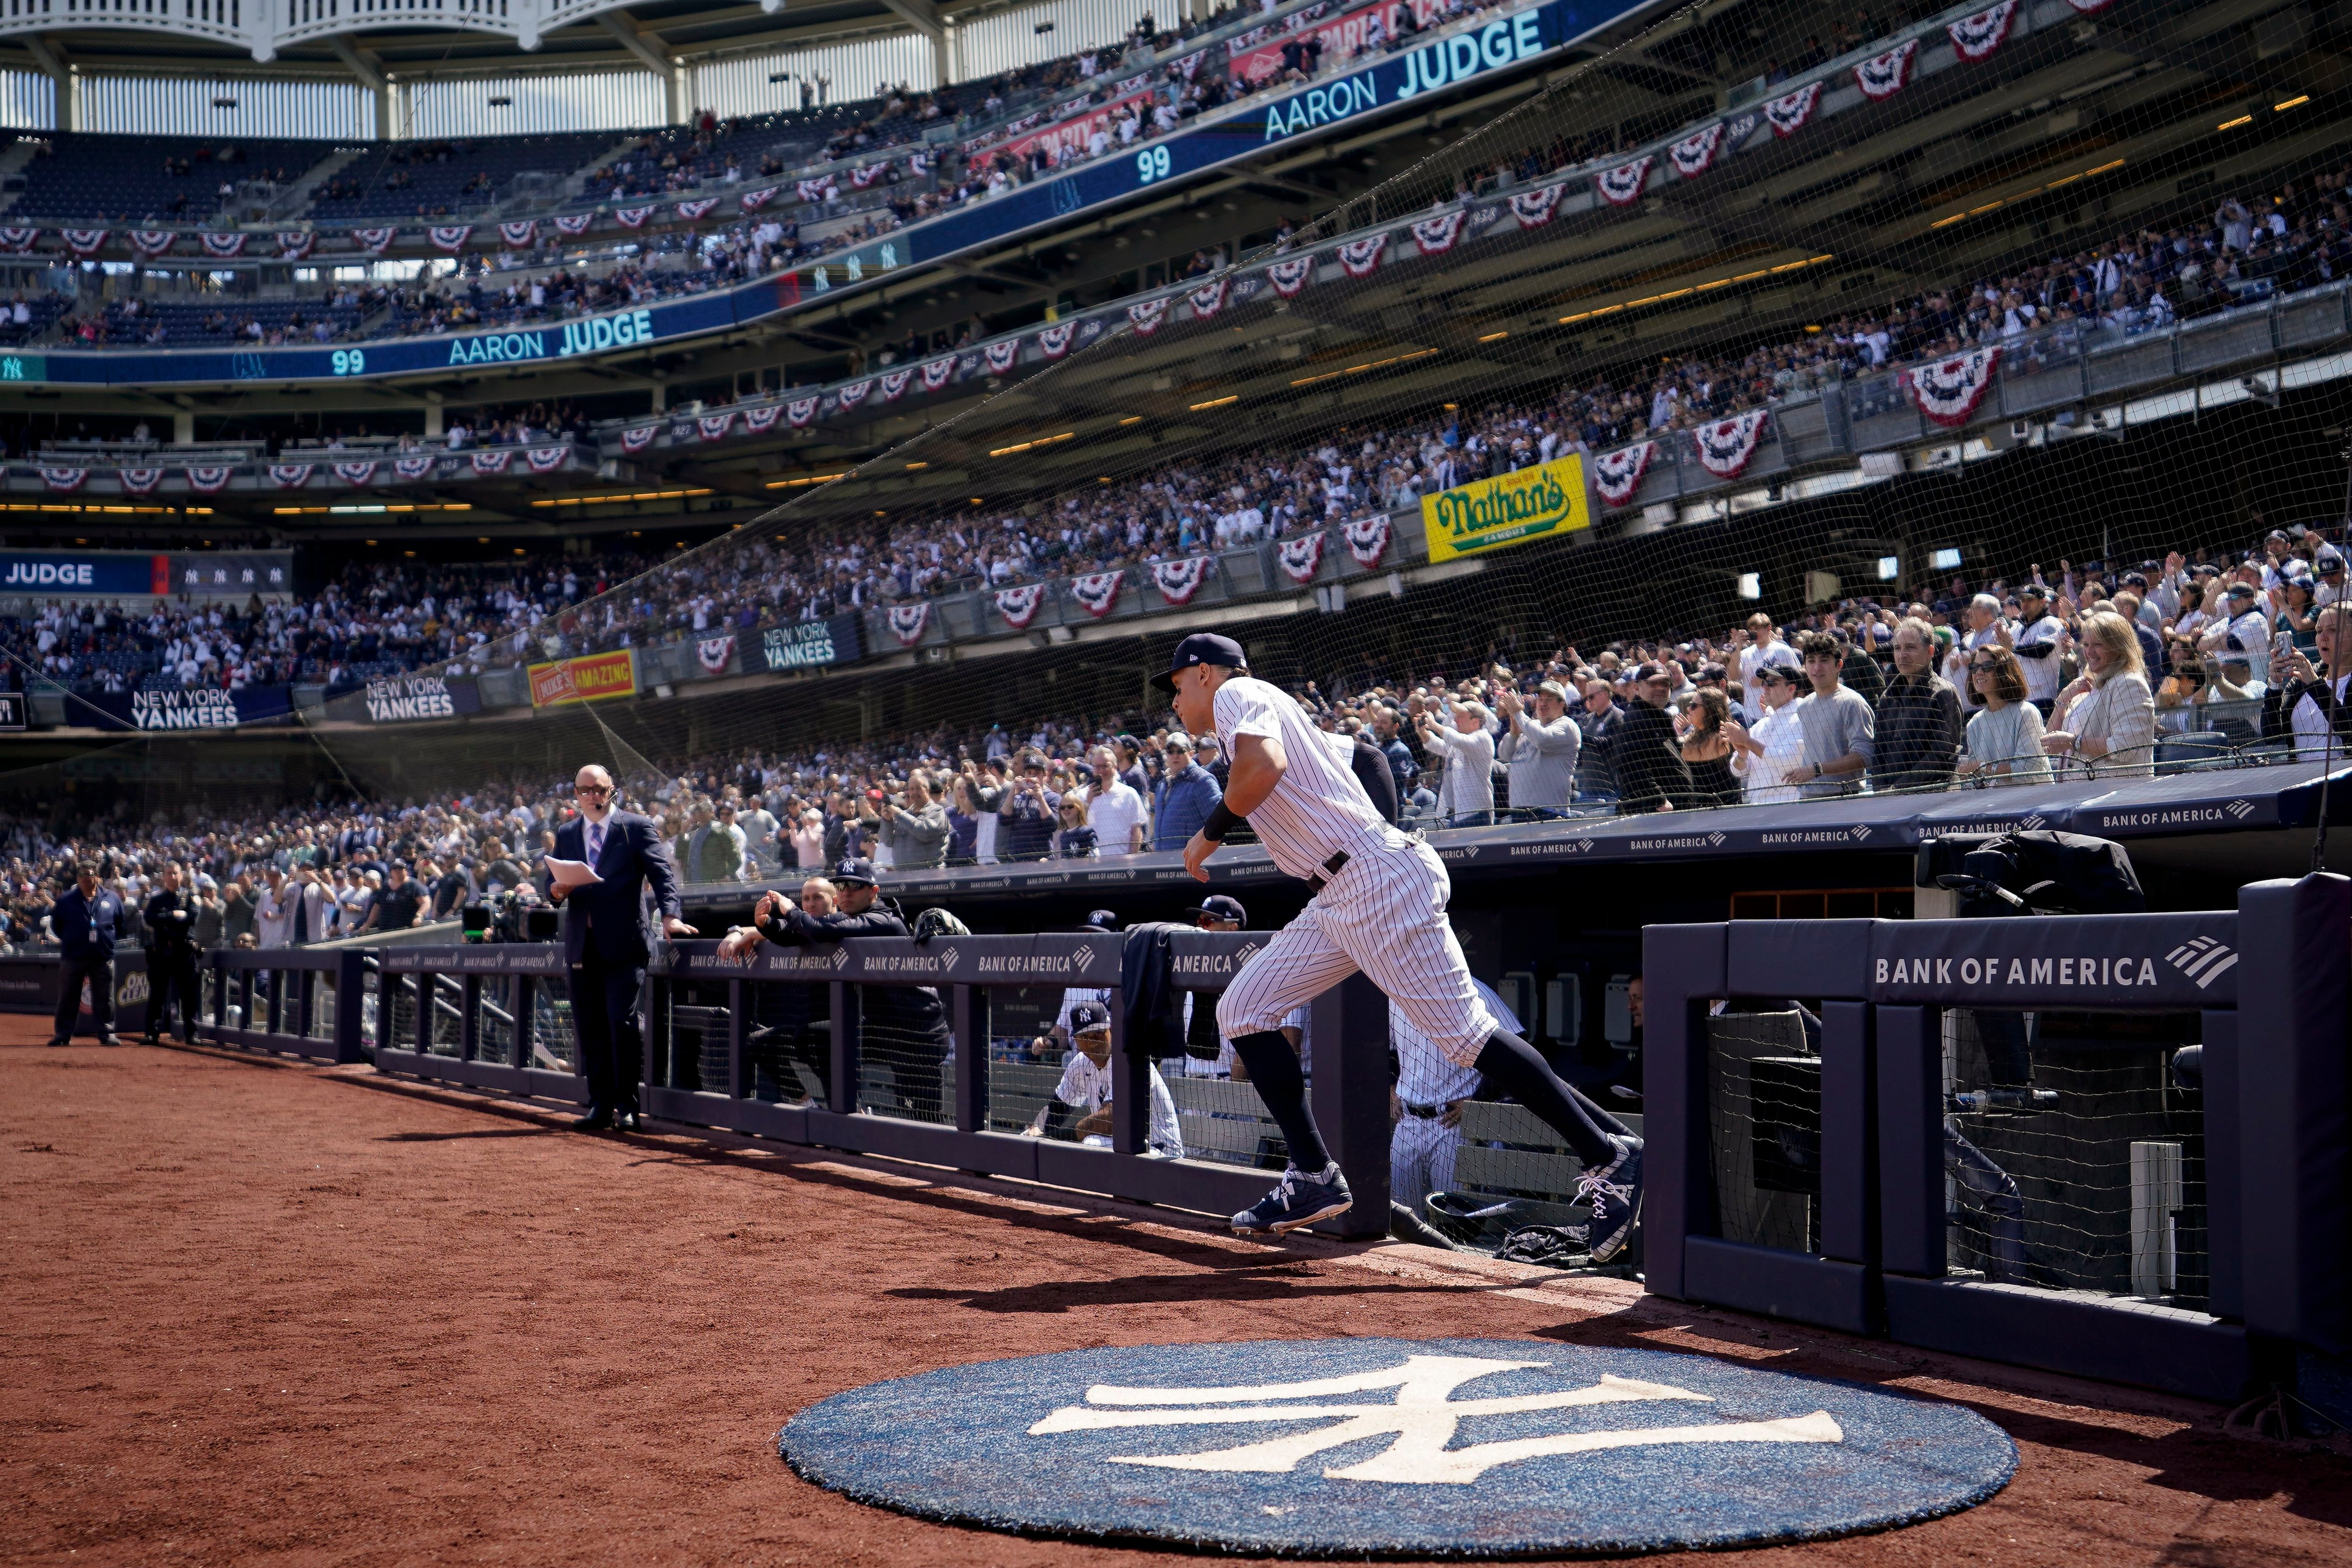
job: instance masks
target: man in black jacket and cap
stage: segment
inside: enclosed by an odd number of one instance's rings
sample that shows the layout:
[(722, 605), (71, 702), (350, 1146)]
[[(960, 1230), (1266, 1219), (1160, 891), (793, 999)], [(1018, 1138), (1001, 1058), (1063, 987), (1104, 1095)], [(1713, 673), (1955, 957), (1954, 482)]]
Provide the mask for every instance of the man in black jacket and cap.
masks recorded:
[(198, 1007), (195, 924), (200, 910), (197, 900), (183, 887), (183, 868), (176, 861), (164, 867), (159, 889), (150, 896), (143, 911), (147, 937), (150, 993), (144, 1034), (145, 1043), (158, 1044), (175, 998), (179, 1008), (178, 1038), (184, 1043), (193, 1042)]
[[(939, 1120), (950, 1109), (942, 1074), (952, 1042), (944, 1009), (937, 990), (921, 985), (860, 986), (861, 1051), (890, 1068), (904, 1110), (919, 1120)], [(828, 943), (856, 937), (907, 937), (909, 927), (895, 906), (880, 899), (877, 873), (869, 858), (855, 857), (840, 860), (827, 879), (836, 890), (835, 912), (819, 916), (789, 905), (779, 892), (764, 893), (754, 909), (752, 927), (735, 929), (722, 943), (721, 952), (747, 963), (761, 940), (789, 945)]]
[(1647, 663), (1637, 668), (1633, 684), (1634, 700), (1624, 705), (1625, 718), (1612, 749), (1622, 815), (1685, 807), (1690, 798), (1693, 784), (1667, 710), (1675, 680), (1664, 664)]

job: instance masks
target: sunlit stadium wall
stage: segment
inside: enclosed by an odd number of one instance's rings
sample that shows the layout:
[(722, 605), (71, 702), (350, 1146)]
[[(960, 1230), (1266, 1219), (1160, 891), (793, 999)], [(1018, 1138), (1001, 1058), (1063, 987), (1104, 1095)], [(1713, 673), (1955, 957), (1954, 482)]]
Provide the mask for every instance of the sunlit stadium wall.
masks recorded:
[(373, 95), (354, 81), (205, 78), (153, 78), (90, 74), (81, 79), (81, 125), (90, 132), (120, 134), (322, 140), (362, 138), (375, 135)]
[(885, 85), (926, 91), (937, 87), (936, 54), (927, 38), (907, 32), (834, 46), (738, 57), (697, 63), (688, 69), (691, 104), (724, 116), (761, 114), (799, 107), (798, 82), (829, 78), (828, 103), (838, 103), (871, 98)]
[(1140, 17), (1149, 12), (1160, 27), (1176, 26), (1181, 19), (1180, 6), (1163, 0), (1045, 0), (1045, 4), (1010, 8), (963, 23), (959, 28), (959, 80), (973, 80), (995, 76), (1033, 62), (1074, 53), (1089, 47), (1118, 45)]

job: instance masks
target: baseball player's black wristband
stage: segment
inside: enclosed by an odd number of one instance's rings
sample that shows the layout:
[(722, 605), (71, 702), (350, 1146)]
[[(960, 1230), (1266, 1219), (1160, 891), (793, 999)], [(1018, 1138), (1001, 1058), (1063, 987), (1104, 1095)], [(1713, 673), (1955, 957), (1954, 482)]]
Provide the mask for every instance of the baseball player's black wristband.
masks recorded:
[(1242, 824), (1245, 819), (1229, 810), (1221, 800), (1211, 811), (1200, 830), (1203, 837), (1213, 843), (1221, 843), (1233, 828)]

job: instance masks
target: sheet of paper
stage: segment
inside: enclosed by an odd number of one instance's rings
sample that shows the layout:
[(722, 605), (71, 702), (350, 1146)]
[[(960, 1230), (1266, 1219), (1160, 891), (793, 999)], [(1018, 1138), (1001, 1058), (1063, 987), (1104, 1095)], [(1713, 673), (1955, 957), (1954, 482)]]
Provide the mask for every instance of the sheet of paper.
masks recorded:
[(599, 883), (602, 879), (592, 867), (583, 861), (548, 857), (543, 860), (555, 885), (567, 889)]

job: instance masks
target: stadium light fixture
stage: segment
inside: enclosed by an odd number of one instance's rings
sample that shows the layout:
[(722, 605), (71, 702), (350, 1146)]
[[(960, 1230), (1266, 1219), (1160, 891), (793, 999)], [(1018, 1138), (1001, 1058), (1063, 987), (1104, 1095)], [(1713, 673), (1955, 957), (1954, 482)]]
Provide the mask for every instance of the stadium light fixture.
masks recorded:
[(2253, 116), (2249, 112), (2217, 126), (2217, 131), (2227, 131), (2250, 123)]
[(1876, 565), (1878, 582), (1895, 582), (1900, 575), (1899, 557), (1891, 555), (1878, 558)]
[(1225, 396), (1188, 405), (1190, 411), (1202, 411), (1229, 405), (1238, 402), (1238, 395), (1229, 395)]
[(989, 454), (992, 458), (998, 458), (1027, 452), (1074, 438), (1076, 432), (1073, 431), (991, 450)]
[(924, 469), (929, 466), (928, 461), (916, 461), (908, 463), (904, 466), (909, 471)]
[(1143, 416), (1138, 416), (1122, 417), (1118, 423), (1123, 426), (1141, 422)]
[(1475, 341), (1481, 343), (1491, 342), (1505, 339), (1509, 335), (1507, 331), (1498, 331), (1482, 336)]
[(1962, 563), (1962, 553), (1957, 547), (1935, 550), (1931, 555), (1931, 567), (1937, 571), (1957, 570)]
[(2310, 95), (2303, 94), (2273, 105), (2273, 112), (2283, 112), (2290, 109), (2307, 103), (2310, 100)]
[(1739, 597), (1745, 600), (1761, 600), (1760, 573), (1743, 573), (1737, 575), (1737, 591)]

